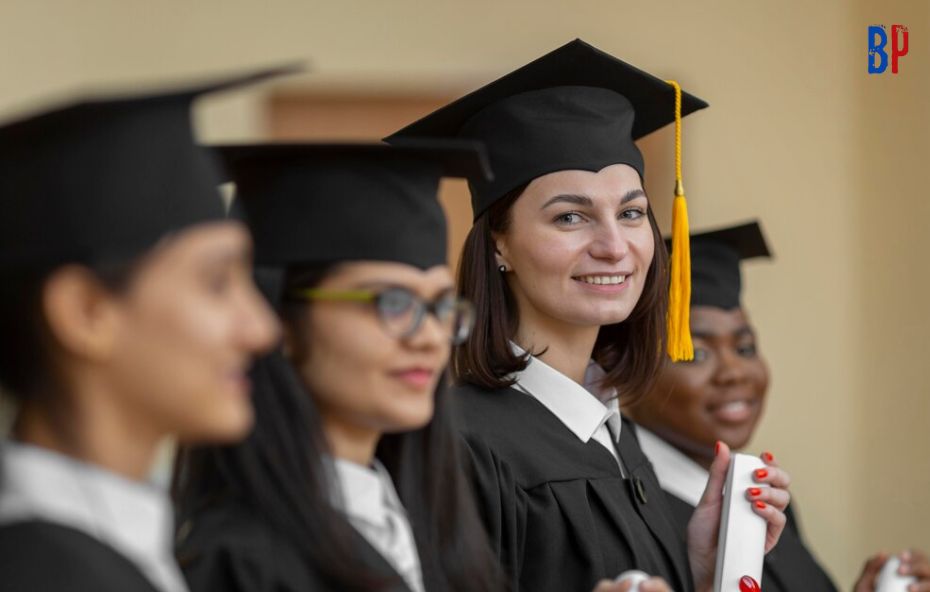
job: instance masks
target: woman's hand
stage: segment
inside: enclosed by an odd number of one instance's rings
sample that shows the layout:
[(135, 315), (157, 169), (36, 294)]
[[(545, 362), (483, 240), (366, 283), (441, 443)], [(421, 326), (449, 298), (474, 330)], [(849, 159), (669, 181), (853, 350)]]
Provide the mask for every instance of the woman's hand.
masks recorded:
[[(592, 592), (629, 592), (635, 584), (632, 581), (616, 582), (608, 580), (601, 580)], [(638, 588), (639, 592), (673, 592), (669, 585), (663, 579), (654, 577), (640, 583)]]
[[(914, 576), (918, 581), (908, 587), (908, 592), (930, 592), (930, 559), (920, 550), (913, 549), (905, 551), (900, 554), (901, 564), (898, 570), (898, 574)], [(879, 553), (867, 560), (860, 576), (854, 587), (854, 592), (874, 592), (877, 578), (889, 557), (888, 553)]]
[[(722, 507), (724, 486), (731, 456), (729, 448), (725, 443), (718, 442), (708, 481), (703, 495), (689, 523), (687, 535), (690, 565), (697, 592), (703, 592), (712, 589), (716, 562), (717, 545)], [(790, 476), (778, 466), (771, 454), (763, 453), (762, 458), (767, 467), (753, 474), (754, 482), (767, 484), (771, 487), (750, 488), (745, 494), (748, 503), (752, 504), (752, 510), (767, 521), (765, 552), (769, 552), (775, 545), (780, 537), (786, 522), (785, 511), (791, 498), (787, 490), (790, 484)]]

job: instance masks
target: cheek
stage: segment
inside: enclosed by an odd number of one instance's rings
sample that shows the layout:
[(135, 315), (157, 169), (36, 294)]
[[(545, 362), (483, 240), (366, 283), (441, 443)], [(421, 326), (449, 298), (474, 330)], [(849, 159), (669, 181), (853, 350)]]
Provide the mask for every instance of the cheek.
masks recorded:
[(304, 326), (310, 338), (301, 352), (302, 359), (299, 363), (301, 376), (313, 395), (325, 408), (361, 408), (366, 406), (368, 400), (375, 396), (397, 345), (395, 340), (389, 337), (375, 319), (357, 311), (339, 310), (333, 309), (311, 311)]
[(669, 389), (672, 393), (669, 403), (673, 413), (680, 419), (679, 423), (686, 425), (704, 422), (703, 411), (708, 401), (707, 388), (712, 370), (695, 365), (686, 366), (680, 364), (668, 372), (670, 385)]
[(514, 279), (518, 282), (527, 298), (543, 309), (558, 308), (564, 305), (564, 295), (566, 290), (570, 289), (571, 275), (584, 251), (584, 244), (576, 236), (560, 232), (547, 236), (523, 236), (512, 243), (511, 258), (514, 270)]
[(767, 365), (763, 359), (757, 358), (752, 363), (750, 367), (750, 376), (757, 393), (764, 399), (767, 393), (769, 382), (769, 374)]
[(231, 315), (227, 314), (224, 305), (195, 294), (174, 294), (154, 302), (141, 303), (127, 318), (117, 357), (116, 375), (127, 391), (131, 392), (172, 430), (184, 437), (216, 437), (239, 436), (251, 423), (251, 403), (240, 373), (245, 370), (244, 360), (233, 345)]

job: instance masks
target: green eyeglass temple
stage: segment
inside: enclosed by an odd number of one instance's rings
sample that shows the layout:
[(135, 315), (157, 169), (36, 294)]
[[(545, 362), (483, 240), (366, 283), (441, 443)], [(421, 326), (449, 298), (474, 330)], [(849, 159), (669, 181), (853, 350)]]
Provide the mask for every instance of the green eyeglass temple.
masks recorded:
[(370, 302), (375, 300), (379, 296), (377, 292), (370, 290), (346, 290), (342, 291), (313, 288), (293, 290), (292, 295), (310, 300), (340, 301), (353, 302)]

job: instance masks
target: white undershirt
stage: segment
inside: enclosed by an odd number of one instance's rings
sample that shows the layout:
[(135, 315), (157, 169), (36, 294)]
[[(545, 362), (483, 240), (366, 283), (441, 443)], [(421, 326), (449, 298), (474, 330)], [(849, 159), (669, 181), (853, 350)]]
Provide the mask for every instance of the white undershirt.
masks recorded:
[(637, 425), (636, 433), (642, 449), (653, 465), (657, 477), (662, 489), (696, 507), (701, 499), (709, 477), (709, 472), (673, 446), (653, 433)]
[(405, 510), (400, 501), (389, 473), (376, 458), (371, 468), (340, 459), (335, 459), (334, 465), (338, 479), (338, 490), (333, 500), (343, 511), (353, 526), (392, 566), (401, 575), (412, 592), (424, 592), (423, 576), (414, 536)]
[(0, 525), (36, 520), (66, 526), (88, 534), (114, 549), (133, 563), (160, 592), (187, 592), (188, 588), (174, 558), (173, 549), (174, 530), (172, 506), (166, 492), (150, 484), (130, 480), (91, 464), (36, 446), (5, 440), (0, 447), (3, 476), (3, 485), (0, 491)]
[[(525, 369), (512, 375), (516, 380), (514, 387), (537, 400), (562, 422), (578, 439), (585, 443), (593, 439), (611, 453), (624, 473), (615, 444), (619, 441), (622, 425), (615, 389), (593, 389), (606, 374), (597, 364), (591, 361), (586, 371), (585, 384), (590, 386), (586, 388), (545, 363), (535, 356), (531, 356)], [(511, 345), (516, 354), (522, 355), (526, 352), (515, 344)]]

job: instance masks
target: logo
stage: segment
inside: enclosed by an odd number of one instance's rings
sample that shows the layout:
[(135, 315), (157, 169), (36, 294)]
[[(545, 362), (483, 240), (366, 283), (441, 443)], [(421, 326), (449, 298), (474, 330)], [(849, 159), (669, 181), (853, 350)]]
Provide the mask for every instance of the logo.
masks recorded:
[[(868, 30), (868, 74), (880, 74), (886, 71), (889, 61), (889, 54), (886, 48), (889, 42), (887, 30), (885, 25), (869, 25)], [(900, 71), (898, 59), (908, 54), (908, 30), (906, 26), (894, 23), (891, 27), (891, 43), (890, 58), (892, 74), (896, 74)]]

